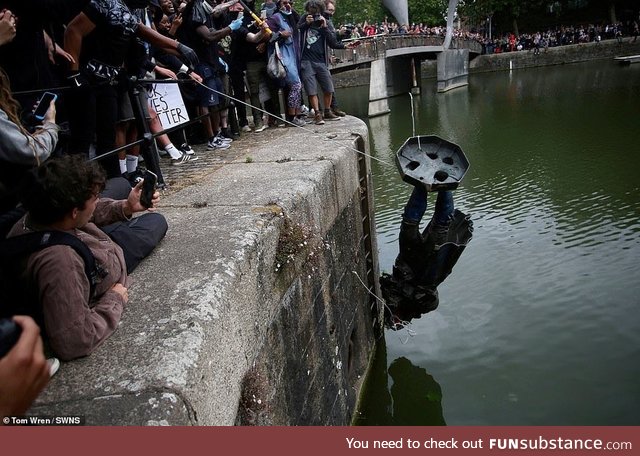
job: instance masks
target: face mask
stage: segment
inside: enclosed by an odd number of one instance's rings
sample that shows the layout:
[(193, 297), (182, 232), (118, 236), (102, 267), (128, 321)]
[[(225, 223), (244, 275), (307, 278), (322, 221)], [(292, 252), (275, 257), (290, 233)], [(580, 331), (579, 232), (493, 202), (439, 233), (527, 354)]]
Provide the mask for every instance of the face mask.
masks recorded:
[(211, 14), (213, 14), (214, 8), (205, 0), (203, 2), (203, 8), (206, 13), (210, 15)]
[(283, 14), (287, 15), (291, 15), (291, 10), (287, 10), (286, 8), (281, 8), (280, 11)]
[(276, 5), (272, 3), (273, 4), (267, 4), (264, 6), (264, 10), (266, 14), (267, 18), (268, 17), (272, 16), (276, 9)]

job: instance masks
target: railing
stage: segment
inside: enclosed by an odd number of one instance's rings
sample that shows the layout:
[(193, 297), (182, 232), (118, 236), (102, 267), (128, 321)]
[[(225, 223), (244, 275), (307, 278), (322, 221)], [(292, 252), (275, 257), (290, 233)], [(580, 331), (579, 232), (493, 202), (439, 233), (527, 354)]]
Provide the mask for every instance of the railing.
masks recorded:
[[(342, 41), (346, 44), (353, 41), (360, 42), (358, 46), (351, 49), (337, 49), (332, 51), (332, 62), (329, 69), (335, 69), (355, 66), (385, 57), (387, 50), (402, 48), (428, 46), (442, 46), (445, 38), (441, 36), (411, 35), (373, 35), (375, 36), (346, 40)], [(451, 45), (451, 49), (462, 49), (466, 48), (475, 53), (481, 53), (482, 47), (480, 43), (474, 40), (458, 38), (453, 38)]]

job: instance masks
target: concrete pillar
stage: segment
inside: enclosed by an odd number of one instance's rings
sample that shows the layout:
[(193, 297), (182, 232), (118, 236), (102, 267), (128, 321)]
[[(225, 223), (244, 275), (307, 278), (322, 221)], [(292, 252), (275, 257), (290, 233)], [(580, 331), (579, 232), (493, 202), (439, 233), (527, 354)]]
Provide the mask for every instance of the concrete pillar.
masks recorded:
[(421, 66), (419, 58), (411, 58), (411, 66), (412, 82), (411, 93), (414, 95), (419, 95), (421, 92)]
[(445, 50), (438, 55), (437, 60), (437, 92), (444, 92), (459, 87), (468, 85), (469, 61), (469, 49), (454, 49), (452, 50)]
[(386, 61), (385, 57), (371, 62), (370, 80), (369, 103), (368, 116), (372, 117), (389, 113), (388, 100), (389, 93), (387, 87), (387, 80)]

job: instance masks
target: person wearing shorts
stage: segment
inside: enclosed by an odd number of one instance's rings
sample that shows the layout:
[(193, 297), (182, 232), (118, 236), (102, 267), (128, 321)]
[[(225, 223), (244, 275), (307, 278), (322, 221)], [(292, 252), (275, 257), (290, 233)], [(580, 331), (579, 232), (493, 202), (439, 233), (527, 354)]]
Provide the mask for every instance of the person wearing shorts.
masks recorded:
[(329, 31), (327, 21), (323, 14), (325, 10), (325, 3), (321, 0), (308, 0), (304, 6), (306, 14), (302, 15), (298, 25), (301, 37), (301, 78), (309, 99), (310, 106), (315, 110), (314, 122), (318, 125), (324, 124), (324, 119), (319, 106), (317, 83), (318, 82), (323, 93), (324, 107), (328, 110), (326, 116), (327, 120), (336, 120), (340, 117), (333, 115), (329, 109), (334, 89), (331, 75), (328, 68), (329, 62), (329, 55), (328, 48), (345, 49), (345, 45), (337, 41), (334, 34)]
[(219, 57), (218, 42), (241, 26), (242, 19), (232, 21), (228, 26), (216, 28), (214, 17), (215, 2), (211, 0), (195, 0), (187, 6), (183, 12), (184, 21), (178, 32), (182, 34), (181, 40), (193, 47), (200, 61), (194, 70), (203, 80), (196, 93), (199, 116), (209, 114), (202, 120), (208, 140), (207, 149), (226, 149), (230, 147), (228, 142), (223, 141), (215, 135), (220, 129), (220, 110), (224, 108), (222, 101), (225, 97), (225, 88), (222, 79), (226, 73), (224, 65)]

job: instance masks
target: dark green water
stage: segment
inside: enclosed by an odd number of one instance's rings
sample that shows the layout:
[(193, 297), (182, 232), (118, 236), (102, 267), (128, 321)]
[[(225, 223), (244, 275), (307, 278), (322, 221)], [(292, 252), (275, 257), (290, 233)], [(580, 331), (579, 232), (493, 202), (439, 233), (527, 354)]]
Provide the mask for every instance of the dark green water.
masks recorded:
[[(591, 63), (471, 76), (469, 87), (436, 95), (433, 81), (425, 81), (422, 96), (414, 98), (417, 134), (435, 134), (461, 145), (470, 161), (471, 168), (454, 196), (457, 207), (472, 216), (475, 227), (474, 237), (450, 276), (440, 287), (440, 307), (399, 331), (386, 331), (386, 344), (381, 344), (360, 415), (360, 424), (410, 425), (414, 424), (487, 425), (640, 425), (640, 88), (640, 65), (625, 67), (604, 61)], [(390, 99), (391, 115), (367, 120), (371, 130), (372, 154), (390, 165), (374, 162), (376, 221), (381, 270), (389, 272), (398, 250), (397, 239), (400, 215), (412, 188), (401, 181), (392, 160), (397, 150), (412, 133), (411, 102), (408, 95)], [(341, 105), (347, 112), (365, 116), (367, 88), (337, 92)]]

